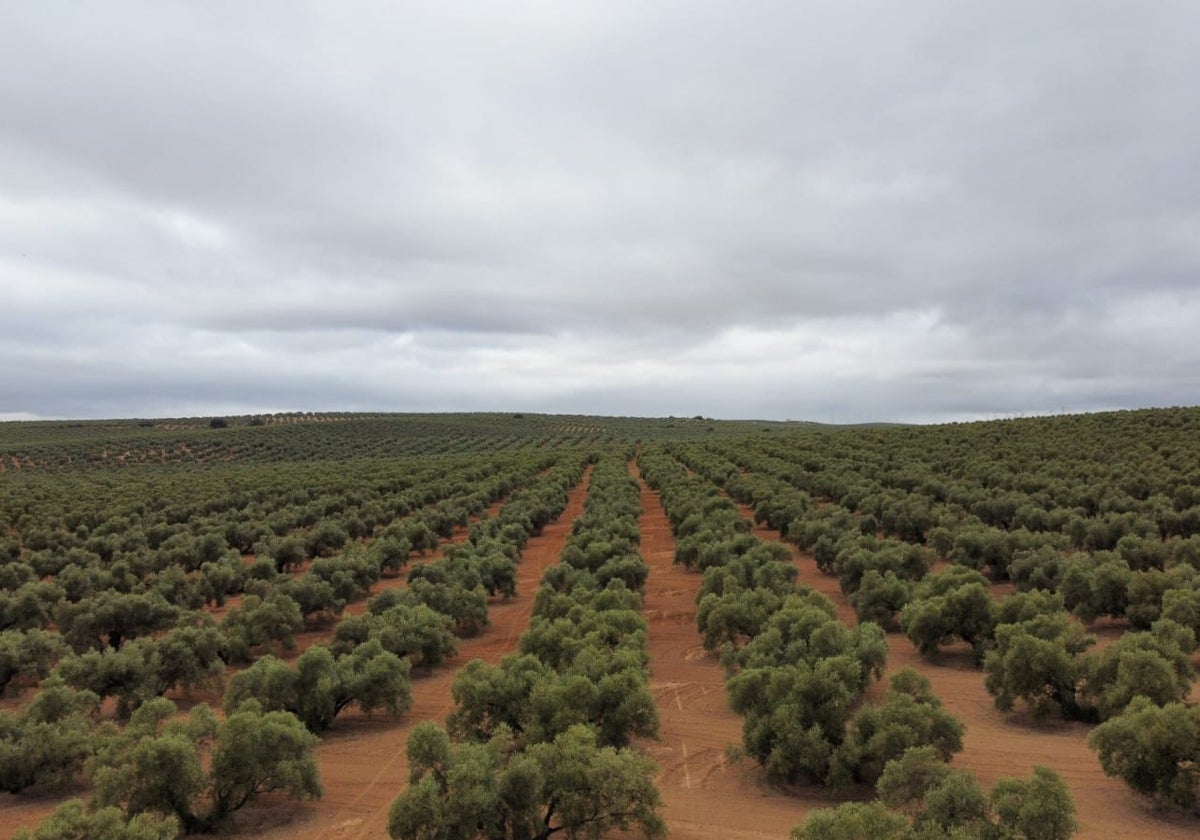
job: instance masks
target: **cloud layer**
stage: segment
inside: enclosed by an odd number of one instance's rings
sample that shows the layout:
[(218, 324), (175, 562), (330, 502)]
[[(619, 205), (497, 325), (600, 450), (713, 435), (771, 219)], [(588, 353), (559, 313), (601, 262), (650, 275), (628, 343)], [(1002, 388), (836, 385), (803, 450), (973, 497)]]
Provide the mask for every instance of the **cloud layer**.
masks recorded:
[(900, 3), (524, 2), (8, 4), (0, 18), (0, 415), (92, 417), (309, 409), (554, 411), (836, 420), (932, 420), (1200, 402), (1200, 165), (1198, 7), (1190, 2)]

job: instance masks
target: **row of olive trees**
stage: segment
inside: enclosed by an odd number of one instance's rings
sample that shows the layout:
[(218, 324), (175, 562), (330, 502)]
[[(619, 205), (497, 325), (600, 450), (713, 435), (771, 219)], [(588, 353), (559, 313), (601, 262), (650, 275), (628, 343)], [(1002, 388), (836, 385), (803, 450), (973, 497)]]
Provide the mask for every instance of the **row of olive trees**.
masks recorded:
[[(196, 707), (188, 723), (171, 722), (174, 706), (159, 696), (169, 687), (219, 680), (230, 635), (244, 634), (239, 649), (245, 652), (270, 639), (287, 640), (302, 624), (301, 608), (291, 596), (275, 591), (265, 599), (252, 595), (217, 628), (210, 620), (176, 627), (160, 637), (140, 636), (119, 646), (66, 654), (28, 712), (0, 718), (0, 781), (13, 792), (32, 786), (62, 784), (86, 768), (94, 793), (90, 809), (72, 801), (38, 830), (44, 837), (69, 828), (86, 837), (108, 825), (116, 836), (165, 836), (224, 828), (233, 812), (260, 792), (279, 789), (300, 796), (320, 794), (310, 753), (312, 738), (298, 733), (323, 731), (349, 706), (400, 714), (412, 705), (407, 673), (413, 663), (431, 668), (453, 653), (456, 618), (411, 597), (426, 582), (426, 594), (447, 586), (415, 577), (408, 591), (391, 590), (373, 600), (367, 619), (349, 618), (336, 629), (332, 646), (311, 646), (291, 665), (267, 654), (234, 676), (224, 694), (224, 723), (217, 724), (205, 705)], [(566, 505), (566, 490), (582, 476), (583, 457), (549, 470), (503, 508), (497, 522), (477, 522), (466, 545), (478, 547), (481, 557), (500, 549), (506, 557), (517, 554), (534, 530), (554, 517)], [(359, 587), (376, 576), (362, 578), (363, 553), (354, 551), (345, 563), (318, 563), (304, 575), (330, 584)], [(275, 752), (250, 738), (245, 747), (261, 755), (259, 765), (246, 765), (255, 776), (238, 784), (225, 778), (241, 761), (237, 750), (249, 727), (263, 732), (277, 746)], [(118, 697), (118, 717), (130, 719), (123, 731), (110, 723), (95, 729), (92, 721), (101, 695)], [(464, 563), (472, 554), (464, 548), (457, 560)], [(64, 678), (84, 689), (74, 689), (63, 683)]]
[(388, 830), (396, 838), (500, 836), (514, 838), (547, 838), (561, 831), (566, 836), (601, 836), (612, 830), (636, 831), (648, 837), (662, 836), (665, 827), (656, 812), (660, 799), (653, 784), (654, 764), (626, 744), (633, 735), (654, 736), (658, 719), (648, 685), (645, 622), (637, 611), (641, 600), (634, 586), (645, 580), (646, 568), (637, 551), (637, 489), (620, 460), (611, 456), (598, 462), (591, 473), (588, 501), (557, 566), (548, 570), (536, 599), (530, 626), (520, 639), (519, 650), (493, 667), (475, 660), (458, 674), (452, 689), (456, 705), (445, 729), (431, 723), (419, 725), (408, 742), (412, 781), (392, 805)]
[(750, 537), (744, 541), (746, 525), (734, 507), (703, 475), (703, 463), (689, 460), (693, 475), (671, 456), (647, 449), (639, 459), (648, 484), (660, 491), (662, 503), (677, 535), (677, 561), (690, 565), (687, 546), (697, 543), (726, 547), (721, 555), (711, 556), (705, 564), (696, 618), (707, 647), (720, 650), (729, 671), (727, 686), (732, 708), (744, 716), (743, 747), (774, 779), (838, 785), (875, 782), (886, 763), (910, 747), (932, 746), (945, 761), (961, 748), (962, 725), (943, 710), (924, 679), (910, 669), (900, 672), (893, 679), (881, 706), (862, 705), (862, 695), (872, 679), (881, 676), (888, 655), (882, 629), (866, 622), (852, 630), (837, 620), (835, 606), (827, 597), (795, 583), (796, 570), (785, 547)]
[[(1004, 780), (987, 796), (968, 773), (950, 770), (943, 762), (961, 741), (962, 726), (943, 712), (925, 680), (908, 668), (894, 676), (882, 706), (866, 706), (849, 721), (837, 711), (854, 702), (850, 692), (829, 693), (829, 672), (758, 671), (762, 663), (813, 662), (814, 651), (840, 651), (833, 639), (846, 639), (848, 631), (831, 628), (832, 604), (823, 612), (812, 608), (821, 600), (788, 598), (779, 606), (779, 595), (793, 578), (794, 566), (780, 562), (788, 556), (751, 548), (722, 566), (709, 566), (701, 589), (702, 625), (708, 624), (707, 644), (724, 646), (724, 659), (731, 669), (730, 694), (735, 705), (741, 700), (748, 711), (745, 742), (771, 772), (788, 779), (799, 765), (801, 778), (836, 784), (852, 781), (876, 783), (882, 801), (866, 805), (852, 803), (830, 812), (819, 812), (795, 833), (797, 837), (826, 838), (876, 836), (893, 838), (944, 837), (1067, 837), (1074, 831), (1073, 808), (1067, 788), (1053, 771), (1039, 767), (1032, 781)], [(862, 530), (846, 517), (853, 531), (846, 540), (870, 547), (883, 557), (848, 557), (840, 572), (844, 586), (851, 588), (886, 571), (889, 581), (907, 587), (925, 575), (929, 558), (925, 552)], [(760, 498), (755, 517), (779, 528), (791, 513), (809, 511), (809, 500), (779, 486), (778, 480), (745, 474), (718, 459), (708, 461), (692, 453), (684, 461), (695, 474), (724, 485), (731, 495), (764, 490), (780, 494), (777, 504)], [(665, 480), (663, 497), (669, 511), (679, 505), (675, 521), (686, 531), (695, 523), (734, 522), (716, 494), (675, 469), (674, 488)], [(808, 720), (815, 724), (781, 749), (764, 750), (755, 739), (767, 741), (779, 732), (796, 733)], [(951, 616), (973, 614), (970, 599), (943, 605)], [(678, 498), (690, 498), (704, 515), (690, 521)], [(930, 582), (930, 598), (955, 588)], [(959, 637), (973, 642), (970, 628), (961, 623)], [(847, 667), (841, 685), (849, 685), (855, 673)], [(991, 604), (985, 588), (970, 592)], [(714, 615), (725, 633), (711, 634)], [(671, 475), (669, 461), (653, 465)], [(858, 654), (870, 662), (869, 643)], [(981, 638), (992, 628), (985, 619)], [(942, 631), (930, 628), (940, 642)], [(709, 544), (722, 542), (718, 533)], [(847, 733), (839, 745), (839, 731)]]
[[(851, 504), (791, 505), (798, 515), (790, 524), (770, 497), (795, 498), (798, 487), (813, 486), (795, 468), (796, 460), (758, 455), (697, 470), (776, 518), (768, 522), (814, 552), (823, 568), (837, 574), (861, 618), (900, 626), (927, 657), (951, 643), (966, 642), (986, 669), (987, 687), (1003, 710), (1022, 700), (1036, 716), (1056, 714), (1088, 720), (1110, 720), (1093, 739), (1093, 746), (1110, 745), (1102, 757), (1107, 773), (1125, 778), (1136, 790), (1191, 807), (1197, 792), (1185, 768), (1193, 760), (1194, 744), (1182, 736), (1178, 750), (1160, 750), (1159, 757), (1131, 735), (1144, 733), (1123, 722), (1129, 714), (1165, 715), (1189, 694), (1193, 676), (1190, 660), (1200, 625), (1199, 540), (1186, 522), (1197, 495), (1176, 484), (1176, 508), (1155, 507), (1157, 529), (1126, 509), (1097, 506), (1081, 514), (1036, 516), (1015, 490), (1007, 500), (975, 498), (965, 515), (961, 507), (966, 497), (945, 489), (934, 504), (896, 492), (885, 506), (871, 492), (842, 492), (841, 501)], [(889, 541), (873, 532), (894, 533), (954, 563), (947, 572), (927, 577), (921, 563), (908, 567), (873, 562)], [(1099, 653), (1086, 653), (1094, 640), (1067, 612), (1088, 623), (1100, 615), (1127, 619), (1135, 630)], [(981, 569), (998, 579), (1012, 578), (1020, 591), (997, 604), (990, 597)], [(923, 509), (922, 525), (900, 534), (895, 524), (895, 513)], [(908, 490), (927, 488), (937, 480), (907, 477)], [(742, 472), (750, 466), (763, 469), (763, 474)], [(1064, 555), (1070, 546), (1087, 550)], [(1008, 503), (1008, 514), (995, 514)]]
[[(265, 574), (237, 587), (251, 593), (214, 628), (210, 620), (195, 618), (156, 593), (146, 594), (111, 592), (59, 606), (66, 641), (80, 652), (72, 653), (58, 635), (35, 629), (0, 632), (0, 686), (21, 675), (44, 677), (56, 660), (61, 674), (73, 685), (118, 699), (118, 715), (125, 719), (139, 703), (177, 687), (184, 689), (219, 683), (225, 663), (244, 663), (266, 652), (290, 649), (306, 617), (335, 616), (348, 601), (361, 597), (380, 578), (386, 561), (378, 539), (367, 548), (353, 547), (337, 556), (317, 559), (302, 576), (278, 575), (265, 560), (257, 566)], [(454, 643), (443, 624), (462, 632), (473, 632), (486, 621), (486, 594), (512, 593), (516, 555), (533, 530), (565, 505), (565, 486), (578, 479), (584, 461), (578, 458), (547, 474), (503, 509), (499, 519), (477, 522), (466, 541), (449, 557), (414, 569), (406, 592), (395, 591), (371, 604), (376, 612), (390, 611), (384, 645), (401, 657), (420, 653), (416, 664), (435, 664), (454, 652)], [(341, 645), (371, 636), (362, 618), (339, 630)], [(242, 573), (240, 560), (232, 567)]]
[(86, 811), (77, 799), (65, 804), (29, 837), (175, 837), (179, 832), (212, 831), (227, 827), (234, 812), (263, 792), (277, 790), (297, 798), (320, 796), (321, 788), (311, 751), (316, 740), (293, 714), (263, 711), (257, 704), (247, 703), (221, 720), (204, 705), (195, 706), (186, 722), (176, 719), (176, 706), (162, 697), (141, 705), (123, 730), (111, 722), (95, 728), (92, 720), (100, 700), (94, 693), (73, 689), (52, 678), (23, 713), (0, 712), (0, 786), (13, 793), (34, 785), (65, 784), (85, 770), (93, 792), (93, 806)]
[(1068, 788), (1060, 776), (1048, 768), (1036, 766), (1030, 779), (1002, 778), (986, 793), (969, 772), (949, 768), (930, 747), (916, 747), (886, 764), (875, 785), (878, 799), (870, 803), (852, 802), (811, 813), (806, 822), (792, 831), (792, 840), (847, 840), (851, 838), (870, 838), (874, 840), (1000, 840), (1067, 840), (1077, 829), (1074, 806)]
[[(293, 536), (257, 548), (268, 552), (249, 568), (211, 532), (201, 541), (195, 567), (169, 556), (165, 566), (140, 570), (123, 558), (102, 563), (83, 554), (54, 569), (54, 577), (45, 581), (23, 557), (18, 544), (0, 567), (0, 691), (14, 681), (25, 685), (45, 676), (53, 663), (73, 650), (79, 655), (64, 665), (74, 674), (93, 672), (88, 687), (101, 689), (102, 696), (125, 694), (121, 712), (131, 712), (130, 699), (157, 695), (178, 682), (187, 685), (189, 674), (173, 675), (203, 657), (205, 667), (214, 665), (214, 647), (225, 662), (245, 662), (272, 640), (287, 648), (302, 619), (336, 615), (348, 601), (362, 596), (381, 575), (394, 571), (407, 562), (413, 542), (398, 532), (415, 527), (429, 531), (421, 517), (390, 525), (367, 549), (351, 544), (336, 556), (318, 557), (304, 575), (298, 578), (280, 572), (309, 555)], [(214, 646), (210, 627), (175, 638), (174, 651), (185, 654), (179, 665), (158, 666), (164, 659), (147, 637), (181, 624), (197, 624), (188, 614), (206, 603), (221, 605), (229, 595), (245, 593), (247, 603), (222, 624), (223, 638)], [(415, 590), (457, 615), (478, 611), (477, 599), (420, 584)], [(313, 530), (310, 539), (323, 535), (332, 525), (323, 521)], [(322, 552), (345, 544), (345, 535), (322, 548)], [(428, 541), (418, 547), (436, 547), (437, 535), (428, 532)], [(121, 653), (126, 641), (139, 641), (137, 649)], [(507, 489), (513, 479), (493, 476)]]

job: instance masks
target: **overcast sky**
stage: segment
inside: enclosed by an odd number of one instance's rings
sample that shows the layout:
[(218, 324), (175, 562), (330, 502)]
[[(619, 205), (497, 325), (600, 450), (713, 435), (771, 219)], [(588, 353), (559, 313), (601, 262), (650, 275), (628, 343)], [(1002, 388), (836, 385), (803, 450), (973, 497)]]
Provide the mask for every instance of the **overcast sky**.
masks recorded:
[(1200, 403), (1200, 6), (1191, 0), (658, 2), (651, 0), (456, 2), (0, 2), (0, 418), (182, 416), (286, 410), (511, 410), (627, 415), (930, 421)]

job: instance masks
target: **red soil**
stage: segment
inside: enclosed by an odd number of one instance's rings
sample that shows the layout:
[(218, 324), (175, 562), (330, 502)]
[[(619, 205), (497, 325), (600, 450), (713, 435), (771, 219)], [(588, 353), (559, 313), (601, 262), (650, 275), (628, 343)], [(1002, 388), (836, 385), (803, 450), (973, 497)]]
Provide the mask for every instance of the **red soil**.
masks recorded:
[[(1106, 840), (1113, 837), (1161, 840), (1196, 838), (1200, 823), (1177, 814), (1160, 812), (1138, 797), (1120, 780), (1109, 778), (1103, 772), (1095, 753), (1085, 744), (1092, 727), (1078, 722), (1059, 722), (1038, 727), (1019, 715), (1000, 712), (985, 689), (983, 672), (974, 667), (964, 652), (947, 652), (935, 663), (923, 658), (903, 633), (888, 633), (888, 674), (909, 665), (928, 677), (946, 709), (966, 725), (963, 750), (952, 763), (973, 772), (986, 788), (1003, 776), (1029, 778), (1035, 765), (1044, 765), (1057, 771), (1069, 785), (1077, 810), (1078, 840)], [(800, 572), (800, 581), (832, 597), (842, 619), (854, 624), (855, 616), (834, 578), (820, 572), (812, 556), (791, 548)], [(779, 533), (762, 526), (755, 526), (753, 533), (763, 539), (780, 541)], [(882, 697), (883, 685), (874, 686), (869, 695), (873, 700)], [(1100, 636), (1112, 635), (1107, 627), (1100, 627)], [(749, 509), (739, 505), (742, 514), (752, 519)]]
[(641, 553), (650, 567), (643, 612), (649, 624), (649, 650), (651, 661), (651, 686), (657, 701), (660, 723), (659, 742), (645, 741), (640, 744), (662, 767), (657, 782), (664, 801), (662, 815), (668, 824), (671, 837), (686, 840), (705, 838), (782, 838), (813, 809), (836, 804), (821, 791), (807, 788), (798, 794), (772, 788), (750, 762), (728, 760), (725, 748), (741, 744), (742, 719), (729, 709), (724, 686), (724, 669), (703, 648), (695, 623), (695, 600), (703, 576), (673, 564), (675, 542), (658, 495), (642, 484)]

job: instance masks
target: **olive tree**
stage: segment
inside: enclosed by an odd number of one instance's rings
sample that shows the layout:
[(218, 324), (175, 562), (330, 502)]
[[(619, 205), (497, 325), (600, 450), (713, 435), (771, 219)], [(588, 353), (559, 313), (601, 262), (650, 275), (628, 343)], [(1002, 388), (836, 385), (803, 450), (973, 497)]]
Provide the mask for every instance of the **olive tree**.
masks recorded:
[(553, 740), (519, 749), (506, 729), (484, 743), (452, 744), (446, 732), (432, 723), (423, 723), (415, 729), (408, 742), (411, 783), (392, 804), (389, 816), (389, 835), (398, 840), (450, 840), (473, 837), (519, 840), (544, 840), (560, 832), (568, 837), (601, 838), (619, 830), (625, 836), (657, 838), (666, 835), (665, 825), (657, 813), (661, 798), (652, 781), (657, 767), (636, 750), (599, 746), (593, 728), (575, 725)]
[(229, 664), (248, 662), (257, 649), (273, 642), (282, 648), (290, 650), (295, 646), (295, 634), (303, 628), (303, 616), (298, 603), (286, 595), (277, 592), (264, 599), (256, 595), (247, 595), (240, 607), (232, 609), (220, 623), (220, 630), (224, 638), (222, 657)]
[(860, 669), (859, 691), (865, 689), (871, 678), (881, 678), (886, 663), (887, 649), (885, 636), (880, 626), (866, 621), (852, 629), (836, 618), (836, 608), (826, 596), (810, 591), (788, 596), (766, 621), (757, 635), (736, 654), (734, 660), (741, 669), (806, 662), (811, 666), (821, 659), (848, 654), (859, 662)]
[(283, 710), (293, 713), (312, 731), (319, 732), (328, 728), (340, 712), (353, 704), (366, 713), (381, 708), (396, 716), (411, 707), (412, 700), (408, 677), (410, 667), (408, 661), (384, 650), (377, 640), (371, 640), (339, 658), (328, 648), (315, 645), (299, 657), (294, 668), (271, 656), (264, 657), (231, 679), (223, 702), (227, 714), (236, 711), (246, 700), (253, 700), (268, 710)]
[(972, 646), (977, 657), (981, 657), (984, 646), (990, 639), (995, 628), (996, 608), (987, 590), (987, 581), (980, 572), (962, 567), (953, 567), (941, 573), (929, 575), (915, 587), (910, 602), (900, 611), (898, 623), (924, 656), (934, 656), (940, 647), (959, 639)]
[(457, 706), (448, 719), (449, 728), (459, 736), (478, 740), (490, 738), (503, 726), (514, 733), (523, 743), (548, 742), (578, 723), (594, 726), (601, 746), (625, 746), (633, 736), (655, 737), (658, 726), (657, 712), (641, 659), (621, 651), (609, 655), (591, 648), (580, 651), (569, 668), (556, 672), (531, 655), (511, 655), (494, 667), (475, 659), (460, 671), (451, 689)]
[(1111, 717), (1124, 709), (1135, 696), (1144, 696), (1159, 705), (1185, 700), (1190, 690), (1194, 676), (1190, 659), (1195, 646), (1195, 639), (1191, 630), (1167, 619), (1159, 619), (1150, 631), (1128, 632), (1102, 651), (1089, 657), (1088, 664), (1087, 693), (1093, 700), (1102, 719)]
[(813, 811), (803, 824), (794, 828), (790, 835), (793, 840), (861, 840), (866, 837), (875, 840), (913, 840), (914, 836), (909, 821), (899, 814), (892, 812), (880, 802), (848, 802), (835, 809), (821, 809)]
[(858, 840), (862, 838), (901, 840), (1067, 840), (1076, 832), (1075, 807), (1065, 782), (1053, 769), (1035, 766), (1031, 779), (1000, 778), (989, 792), (985, 792), (970, 772), (949, 768), (930, 746), (910, 749), (886, 765), (875, 787), (881, 800), (871, 803), (848, 802), (835, 809), (817, 810), (792, 833), (793, 840)]
[(455, 654), (458, 642), (453, 634), (454, 621), (450, 617), (422, 604), (411, 605), (401, 604), (377, 614), (368, 614), (346, 617), (337, 625), (332, 646), (336, 653), (350, 652), (355, 646), (376, 638), (385, 650), (410, 660), (414, 666), (436, 667)]
[(910, 748), (932, 747), (940, 760), (947, 761), (962, 748), (963, 724), (942, 708), (940, 700), (933, 693), (929, 681), (911, 668), (905, 668), (893, 675), (883, 704), (863, 706), (849, 726), (845, 739), (835, 752), (831, 765), (831, 780), (837, 782), (856, 781), (874, 785), (889, 762), (900, 757)]
[(746, 752), (763, 766), (772, 778), (789, 782), (801, 780), (824, 782), (828, 777), (834, 752), (843, 739), (853, 703), (859, 695), (862, 668), (854, 656), (842, 655), (820, 659), (811, 665), (801, 662), (791, 665), (745, 669), (728, 680), (726, 685), (732, 710), (744, 716), (743, 743)]
[(25, 829), (14, 834), (14, 840), (176, 840), (180, 833), (180, 822), (173, 816), (164, 816), (148, 813), (138, 814), (130, 819), (119, 807), (111, 806), (89, 809), (81, 799), (71, 799), (64, 803), (34, 829)]
[(88, 716), (98, 706), (99, 698), (94, 693), (74, 690), (54, 676), (44, 682), (39, 693), (27, 709), (19, 713), (0, 711), (0, 789), (14, 794), (36, 785), (62, 785), (68, 783), (82, 767), (93, 748), (92, 725)]
[(15, 679), (21, 676), (43, 678), (49, 673), (52, 663), (65, 652), (65, 646), (61, 638), (56, 634), (37, 629), (0, 631), (0, 694)]
[(986, 688), (995, 698), (996, 707), (1003, 711), (1010, 711), (1018, 700), (1023, 700), (1036, 718), (1044, 718), (1055, 712), (1074, 719), (1084, 714), (1080, 694), (1088, 665), (1081, 654), (1096, 641), (1065, 613), (1051, 613), (1021, 622), (996, 626), (994, 648), (987, 653), (984, 662)]
[(913, 586), (911, 582), (897, 576), (894, 571), (888, 570), (881, 574), (877, 569), (870, 569), (862, 577), (859, 587), (849, 598), (860, 622), (875, 622), (881, 626), (890, 628), (897, 626), (897, 616), (911, 600)]
[(1097, 752), (1102, 768), (1107, 775), (1121, 779), (1136, 792), (1180, 808), (1194, 809), (1200, 801), (1200, 775), (1195, 771), (1200, 759), (1200, 707), (1174, 702), (1159, 707), (1146, 697), (1135, 697), (1122, 713), (1100, 724), (1089, 736), (1088, 745)]
[(178, 620), (179, 609), (169, 603), (158, 593), (143, 594), (106, 591), (85, 598), (77, 602), (62, 602), (56, 611), (56, 619), (64, 639), (77, 650), (100, 649), (106, 647), (119, 648), (125, 641), (169, 628)]
[(93, 762), (91, 775), (96, 801), (101, 806), (121, 806), (130, 817), (146, 812), (174, 816), (187, 833), (215, 831), (227, 827), (233, 813), (263, 793), (281, 791), (293, 798), (318, 798), (322, 791), (312, 750), (317, 741), (292, 714), (278, 711), (265, 712), (254, 703), (245, 704), (220, 722), (207, 706), (195, 706), (187, 719), (176, 719), (174, 704), (161, 697), (139, 707), (124, 730), (111, 730), (104, 737)]

